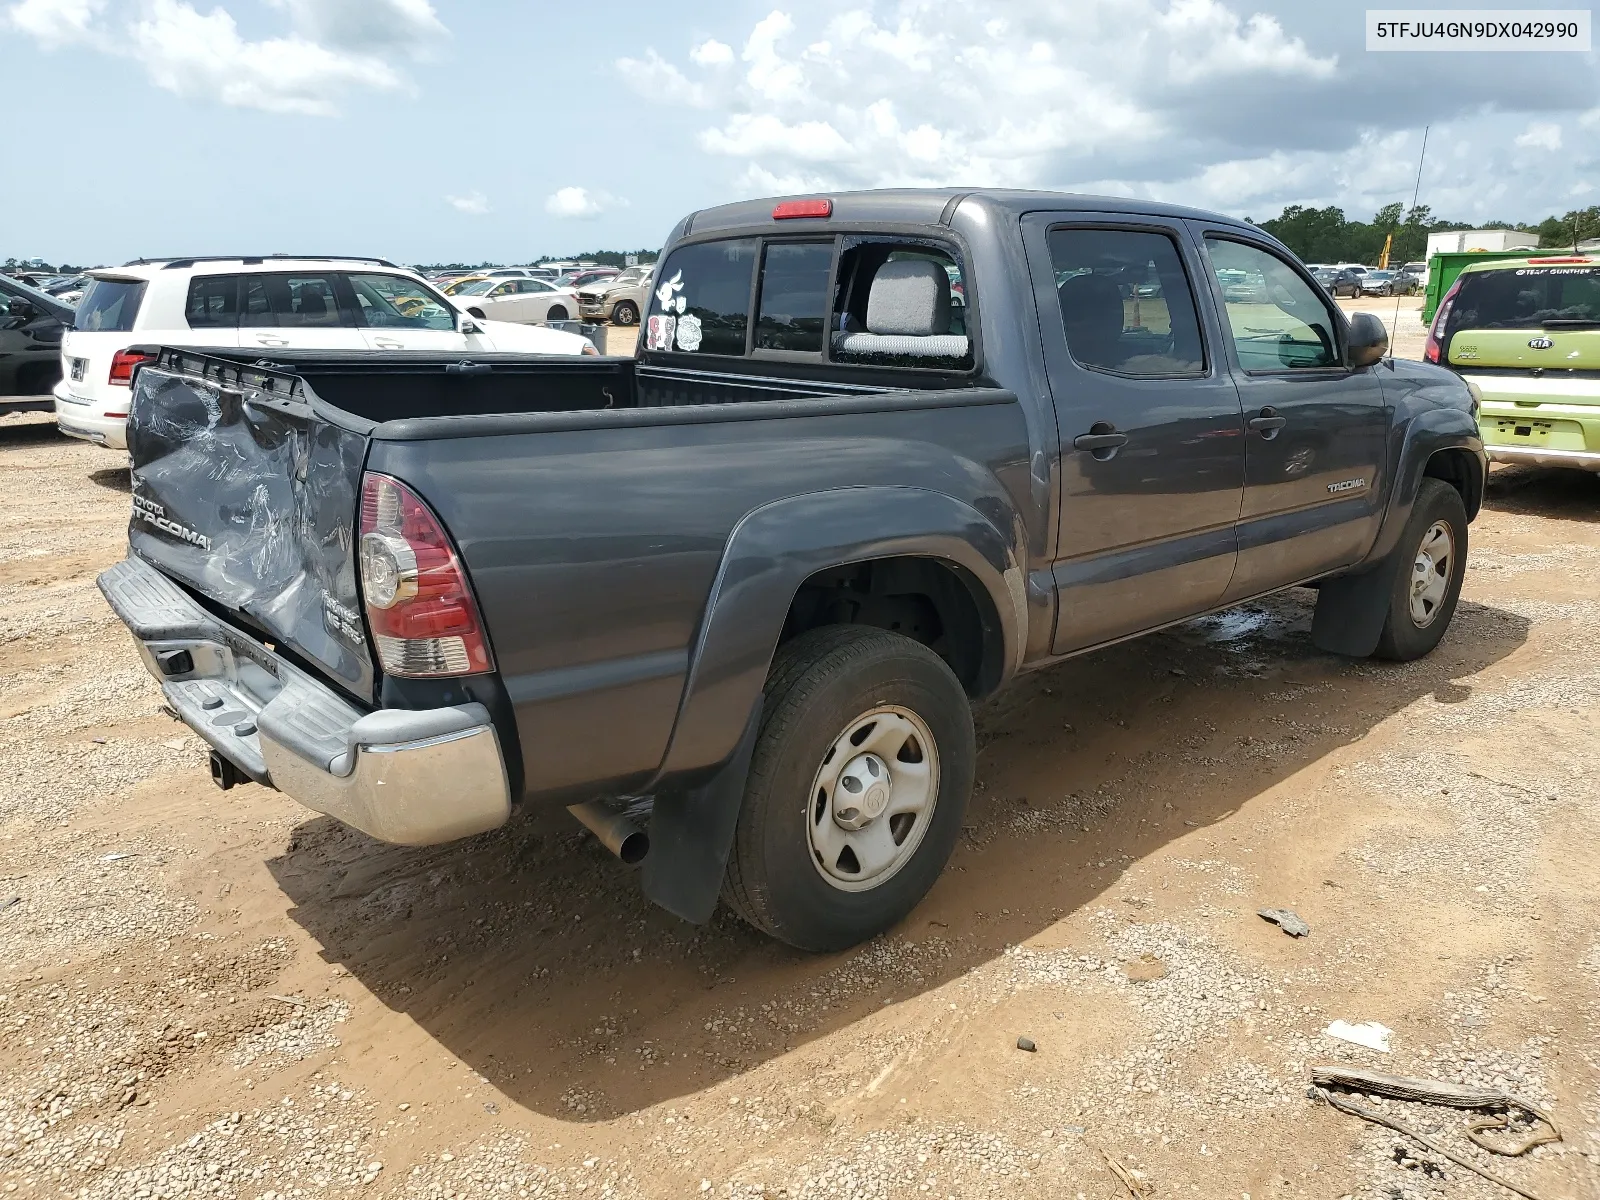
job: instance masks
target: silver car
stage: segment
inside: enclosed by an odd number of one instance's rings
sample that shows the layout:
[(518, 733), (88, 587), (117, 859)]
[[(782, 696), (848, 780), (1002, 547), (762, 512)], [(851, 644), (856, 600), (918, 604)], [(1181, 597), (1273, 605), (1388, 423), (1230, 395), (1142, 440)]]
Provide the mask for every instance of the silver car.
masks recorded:
[(1363, 295), (1391, 296), (1398, 294), (1408, 294), (1415, 289), (1415, 280), (1410, 276), (1397, 271), (1383, 270), (1370, 270), (1361, 277), (1360, 290)]
[(619, 326), (636, 326), (647, 307), (654, 267), (650, 265), (626, 268), (616, 277), (578, 289), (580, 318), (586, 322), (608, 320)]

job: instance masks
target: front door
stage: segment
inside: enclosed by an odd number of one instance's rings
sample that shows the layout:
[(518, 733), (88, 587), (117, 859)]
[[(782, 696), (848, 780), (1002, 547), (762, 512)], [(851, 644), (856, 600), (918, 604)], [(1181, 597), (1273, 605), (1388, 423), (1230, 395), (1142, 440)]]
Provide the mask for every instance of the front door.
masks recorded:
[(1216, 606), (1228, 587), (1236, 558), (1235, 535), (1244, 477), (1242, 417), (1232, 377), (1206, 346), (1206, 294), (1195, 289), (1202, 261), (1183, 227), (1153, 218), (1041, 214), (1027, 218), (1026, 236), (1060, 437), (1060, 528), (1054, 573), (1059, 600), (1053, 651), (1065, 653), (1124, 637)]
[(1344, 365), (1345, 322), (1324, 292), (1283, 254), (1232, 231), (1203, 230), (1210, 278), (1228, 335), (1228, 354), (1245, 415), (1245, 493), (1239, 520), (1239, 563), (1226, 598), (1238, 600), (1358, 562), (1376, 539), (1387, 491), (1386, 448), (1389, 417), (1380, 382), (1383, 364), (1352, 370)]
[(459, 330), (460, 317), (456, 310), (421, 284), (406, 277), (382, 273), (351, 273), (347, 278), (366, 345), (375, 350), (422, 350), (449, 353), (493, 348), (483, 335), (463, 335)]

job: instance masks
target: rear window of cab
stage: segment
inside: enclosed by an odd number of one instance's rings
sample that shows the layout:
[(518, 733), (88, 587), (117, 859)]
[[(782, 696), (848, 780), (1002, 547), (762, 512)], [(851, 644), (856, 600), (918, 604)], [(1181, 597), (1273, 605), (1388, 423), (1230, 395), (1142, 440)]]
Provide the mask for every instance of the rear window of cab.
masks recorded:
[(974, 367), (973, 343), (968, 333), (966, 277), (958, 249), (937, 241), (884, 235), (836, 235), (823, 237), (733, 238), (679, 246), (657, 269), (643, 336), (644, 350), (689, 355), (828, 362), (966, 373)]

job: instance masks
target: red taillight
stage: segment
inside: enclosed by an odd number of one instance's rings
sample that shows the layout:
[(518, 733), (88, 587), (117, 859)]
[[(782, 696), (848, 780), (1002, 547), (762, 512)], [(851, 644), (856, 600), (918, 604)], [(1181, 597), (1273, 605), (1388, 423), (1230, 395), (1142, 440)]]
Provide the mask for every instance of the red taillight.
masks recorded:
[(1440, 363), (1442, 354), (1442, 343), (1447, 321), (1455, 298), (1463, 281), (1458, 279), (1446, 293), (1439, 305), (1433, 322), (1430, 328), (1424, 351), (1424, 357), (1428, 362)]
[(119, 349), (113, 356), (108, 377), (109, 384), (126, 386), (130, 384), (134, 369), (138, 364), (148, 360), (151, 356), (141, 353)]
[(783, 201), (776, 205), (772, 212), (772, 218), (776, 220), (809, 218), (827, 218), (831, 216), (832, 204), (831, 199), (813, 199)]
[(368, 472), (362, 477), (360, 567), (363, 600), (382, 669), (388, 674), (407, 677), (458, 676), (492, 671), (492, 662), (473, 595), (449, 539), (429, 507), (401, 483), (385, 475)]

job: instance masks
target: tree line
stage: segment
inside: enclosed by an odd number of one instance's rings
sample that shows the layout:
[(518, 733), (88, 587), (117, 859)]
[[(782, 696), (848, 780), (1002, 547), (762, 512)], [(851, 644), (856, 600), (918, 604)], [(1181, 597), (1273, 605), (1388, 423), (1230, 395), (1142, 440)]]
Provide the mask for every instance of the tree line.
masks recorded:
[[(582, 252), (568, 256), (552, 255), (543, 255), (527, 265), (537, 265), (548, 262), (567, 261), (577, 261), (592, 262), (600, 266), (623, 267), (628, 256), (635, 256), (640, 264), (649, 264), (655, 262), (658, 256), (658, 250), (643, 249), (635, 251), (620, 251), (602, 250)], [(454, 262), (450, 263), (417, 264), (418, 270), (474, 270), (499, 268), (509, 264), (485, 261), (477, 263)]]
[(1540, 247), (1569, 249), (1584, 240), (1600, 237), (1600, 206), (1567, 212), (1563, 217), (1551, 216), (1536, 225), (1501, 221), (1467, 223), (1434, 217), (1430, 208), (1421, 204), (1408, 211), (1398, 202), (1382, 207), (1369, 222), (1347, 219), (1343, 210), (1335, 205), (1320, 209), (1298, 205), (1287, 206), (1277, 218), (1251, 222), (1275, 236), (1305, 262), (1377, 262), (1387, 238), (1394, 235), (1389, 260), (1391, 264), (1423, 260), (1428, 234), (1471, 229), (1503, 229), (1538, 234)]

